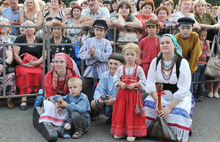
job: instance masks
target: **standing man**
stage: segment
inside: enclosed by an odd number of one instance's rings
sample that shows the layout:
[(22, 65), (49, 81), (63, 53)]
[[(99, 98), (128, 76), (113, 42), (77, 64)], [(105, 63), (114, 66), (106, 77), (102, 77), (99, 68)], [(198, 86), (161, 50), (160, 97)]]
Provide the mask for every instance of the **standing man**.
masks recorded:
[[(19, 10), (18, 4), (18, 0), (8, 0), (9, 6), (11, 6), (2, 10), (2, 17), (9, 20), (10, 24), (13, 25), (20, 25), (19, 22), (20, 13), (23, 11), (20, 9)], [(11, 34), (14, 35), (20, 35), (20, 33), (19, 28), (17, 28), (13, 27), (11, 31)]]
[(80, 14), (82, 15), (80, 19), (81, 26), (91, 25), (91, 27), (96, 19), (100, 19), (105, 20), (108, 25), (110, 25), (110, 17), (109, 10), (107, 8), (103, 7), (99, 7), (99, 0), (87, 0), (89, 8), (90, 9), (83, 9), (82, 13)]

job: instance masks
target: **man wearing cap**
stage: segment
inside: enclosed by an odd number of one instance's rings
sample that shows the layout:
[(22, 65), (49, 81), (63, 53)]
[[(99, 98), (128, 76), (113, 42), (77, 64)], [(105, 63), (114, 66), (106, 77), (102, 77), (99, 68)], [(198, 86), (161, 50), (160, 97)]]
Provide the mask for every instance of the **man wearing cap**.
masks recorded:
[[(9, 6), (11, 6), (2, 10), (2, 17), (9, 20), (10, 24), (13, 25), (19, 25), (19, 20), (20, 14), (22, 11), (18, 6), (18, 0), (8, 0)], [(19, 28), (17, 28), (13, 27), (11, 31), (11, 34), (14, 35), (20, 35), (20, 31)]]
[(101, 19), (105, 20), (108, 25), (110, 25), (110, 19), (109, 10), (107, 8), (103, 7), (99, 7), (99, 0), (87, 0), (89, 8), (90, 9), (83, 9), (83, 11), (82, 11), (80, 20), (81, 26), (93, 25), (95, 20), (97, 19)]
[[(95, 37), (87, 39), (83, 45), (82, 46), (78, 54), (81, 59), (86, 60), (86, 62), (87, 68), (85, 69), (83, 82), (82, 87), (82, 92), (86, 94), (87, 95), (90, 102), (92, 101), (93, 97), (93, 91), (94, 91), (99, 79), (101, 78), (102, 73), (109, 70), (107, 62), (108, 62), (108, 58), (109, 56), (112, 52), (112, 48), (110, 42), (106, 39), (103, 38), (103, 35), (106, 34), (106, 30), (108, 29), (108, 26), (105, 20), (95, 20), (94, 24), (93, 25), (94, 29)], [(96, 120), (97, 116), (93, 110), (90, 115), (91, 116), (91, 120)]]
[(110, 13), (111, 10), (110, 1), (106, 0), (104, 1), (103, 2), (103, 6), (109, 10)]
[[(183, 59), (184, 57), (189, 63), (190, 69), (192, 74), (197, 70), (197, 66), (200, 55), (201, 48), (200, 41), (198, 34), (194, 32), (192, 32), (193, 26), (195, 22), (195, 20), (189, 17), (182, 17), (184, 18), (179, 18), (177, 22), (179, 23), (179, 27), (178, 28), (180, 31), (181, 32), (175, 35), (175, 36), (182, 50)], [(190, 90), (192, 94), (193, 92), (192, 83), (190, 89)]]

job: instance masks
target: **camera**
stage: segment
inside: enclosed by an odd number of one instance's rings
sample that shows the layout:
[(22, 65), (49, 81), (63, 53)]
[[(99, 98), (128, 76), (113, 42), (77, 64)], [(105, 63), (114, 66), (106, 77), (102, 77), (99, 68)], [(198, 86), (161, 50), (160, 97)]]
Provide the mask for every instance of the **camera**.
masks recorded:
[(102, 96), (101, 99), (103, 101), (109, 100), (109, 98), (105, 96)]

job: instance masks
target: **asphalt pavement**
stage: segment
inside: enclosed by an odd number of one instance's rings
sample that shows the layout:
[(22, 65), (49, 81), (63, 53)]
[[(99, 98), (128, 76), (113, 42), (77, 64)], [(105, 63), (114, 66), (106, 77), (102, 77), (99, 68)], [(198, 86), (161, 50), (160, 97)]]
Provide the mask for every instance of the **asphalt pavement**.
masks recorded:
[[(46, 142), (42, 135), (34, 128), (32, 122), (34, 98), (28, 98), (28, 109), (25, 111), (20, 111), (19, 109), (20, 99), (15, 100), (15, 109), (8, 109), (6, 106), (6, 100), (0, 100), (0, 142)], [(189, 142), (220, 142), (220, 99), (208, 98), (205, 95), (203, 98), (203, 102), (196, 103), (195, 110), (193, 117), (192, 116), (193, 122), (193, 131), (194, 131), (193, 135), (189, 137)], [(101, 114), (99, 121), (91, 122), (91, 126), (88, 130), (88, 133), (82, 135), (81, 139), (68, 139), (58, 138), (58, 142), (73, 142), (71, 141), (84, 142), (125, 142), (126, 138), (118, 140), (114, 139), (112, 135), (110, 134), (110, 130), (111, 126), (106, 124), (105, 122), (107, 118)], [(138, 138), (135, 140), (138, 142), (154, 142), (158, 141), (157, 139), (148, 137)]]

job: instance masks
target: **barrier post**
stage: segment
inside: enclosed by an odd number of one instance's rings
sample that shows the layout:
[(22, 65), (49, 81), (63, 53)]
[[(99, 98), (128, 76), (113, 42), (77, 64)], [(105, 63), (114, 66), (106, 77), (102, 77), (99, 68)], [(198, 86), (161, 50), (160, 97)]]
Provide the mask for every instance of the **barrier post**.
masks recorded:
[(47, 71), (50, 71), (50, 30), (51, 26), (48, 26), (47, 29), (47, 36), (46, 34), (47, 38), (47, 43), (46, 41), (47, 47)]
[(44, 98), (45, 96), (45, 89), (44, 84), (45, 70), (45, 58), (46, 60), (45, 55), (45, 47), (46, 43), (45, 40), (46, 42), (45, 35), (45, 25), (43, 28), (43, 54), (42, 52), (43, 60), (43, 74), (42, 83)]
[(3, 45), (3, 96), (6, 97), (6, 82), (5, 84), (6, 78), (5, 80), (6, 76), (5, 78), (6, 72), (6, 61), (5, 63), (6, 58), (5, 49), (5, 45)]

